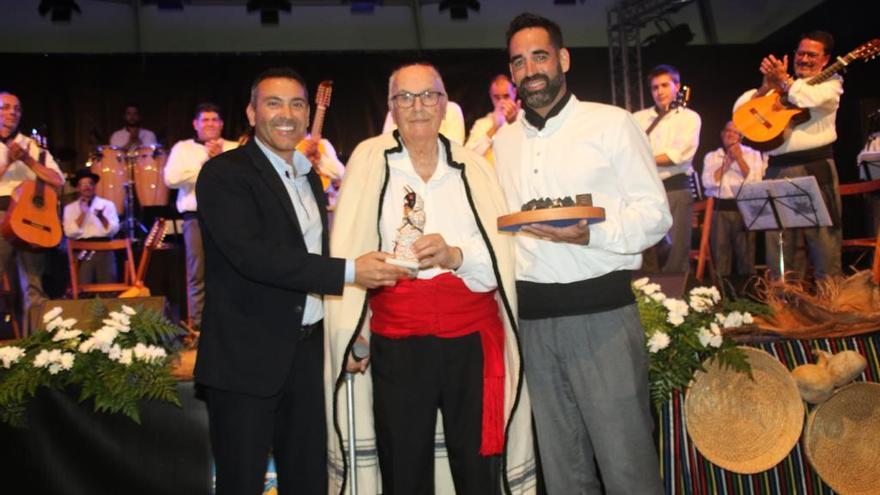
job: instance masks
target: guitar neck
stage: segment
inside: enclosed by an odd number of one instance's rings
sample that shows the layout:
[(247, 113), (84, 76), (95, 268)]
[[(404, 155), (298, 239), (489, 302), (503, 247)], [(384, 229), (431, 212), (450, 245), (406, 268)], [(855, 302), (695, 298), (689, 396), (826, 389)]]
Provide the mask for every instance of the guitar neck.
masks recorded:
[(326, 107), (322, 106), (318, 106), (313, 120), (311, 132), (312, 138), (316, 140), (320, 140), (321, 138), (324, 119), (326, 111)]
[(807, 81), (807, 85), (815, 85), (824, 82), (851, 63), (855, 58), (852, 54), (848, 54), (838, 58), (834, 63), (830, 65), (821, 72)]

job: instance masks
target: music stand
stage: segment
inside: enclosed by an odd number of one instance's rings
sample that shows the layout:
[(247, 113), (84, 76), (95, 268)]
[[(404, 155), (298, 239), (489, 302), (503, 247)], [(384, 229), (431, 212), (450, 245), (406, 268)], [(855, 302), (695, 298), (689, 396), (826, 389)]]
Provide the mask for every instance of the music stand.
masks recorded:
[(815, 177), (802, 177), (777, 179), (743, 184), (737, 194), (737, 205), (748, 230), (778, 230), (779, 262), (780, 278), (784, 281), (785, 274), (784, 247), (783, 235), (786, 229), (829, 226), (833, 223)]

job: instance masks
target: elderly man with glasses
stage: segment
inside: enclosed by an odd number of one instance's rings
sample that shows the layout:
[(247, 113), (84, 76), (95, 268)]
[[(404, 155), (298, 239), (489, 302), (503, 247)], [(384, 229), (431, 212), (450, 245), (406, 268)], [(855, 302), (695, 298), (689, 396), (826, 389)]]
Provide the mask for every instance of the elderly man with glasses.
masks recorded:
[[(514, 493), (530, 493), (535, 487), (529, 404), (521, 379), (515, 320), (516, 310), (512, 240), (495, 229), (497, 217), (505, 213), (505, 200), (492, 168), (480, 155), (448, 140), (439, 131), (447, 102), (443, 81), (434, 66), (414, 63), (394, 71), (389, 82), (389, 107), (399, 130), (363, 141), (352, 154), (341, 189), (331, 240), (331, 254), (339, 257), (368, 245), (412, 262), (412, 277), (371, 292), (349, 285), (341, 297), (327, 300), (328, 367), (328, 408), (333, 408), (331, 431), (339, 432), (345, 416), (338, 411), (345, 403), (339, 388), (344, 372), (365, 372), (370, 361), (370, 372), (356, 380), (357, 452), (377, 451), (383, 494), (432, 493), (450, 479), (445, 467), (435, 472), (435, 457), (446, 460), (434, 434), (440, 409), (454, 492), (461, 494), (495, 494), (507, 487)], [(359, 456), (358, 483), (362, 493), (379, 493), (375, 460)], [(345, 473), (339, 439), (329, 441), (330, 479), (339, 489)], [(371, 358), (355, 361), (352, 349), (364, 349), (368, 338)], [(505, 455), (506, 471), (502, 476), (500, 456)], [(452, 492), (451, 486), (437, 491)]]

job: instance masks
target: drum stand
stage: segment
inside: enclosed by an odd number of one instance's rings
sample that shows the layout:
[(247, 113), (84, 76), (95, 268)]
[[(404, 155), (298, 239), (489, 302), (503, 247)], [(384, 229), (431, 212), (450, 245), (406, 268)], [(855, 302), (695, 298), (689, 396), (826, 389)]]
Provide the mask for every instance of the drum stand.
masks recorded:
[(124, 202), (124, 208), (125, 212), (124, 225), (126, 236), (133, 245), (137, 242), (137, 229), (139, 228), (142, 234), (146, 234), (148, 230), (134, 215), (135, 204), (134, 189), (134, 167), (138, 158), (139, 149), (133, 149), (125, 152), (126, 172), (127, 176), (124, 186), (125, 191)]

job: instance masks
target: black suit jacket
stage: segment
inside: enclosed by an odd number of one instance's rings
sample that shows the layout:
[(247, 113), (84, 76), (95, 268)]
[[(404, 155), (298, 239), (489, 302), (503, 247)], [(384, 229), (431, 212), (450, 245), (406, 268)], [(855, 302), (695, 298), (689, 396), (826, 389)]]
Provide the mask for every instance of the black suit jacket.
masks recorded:
[(210, 159), (202, 168), (196, 184), (196, 192), (205, 253), (205, 303), (195, 375), (198, 382), (215, 388), (260, 396), (274, 395), (280, 390), (290, 369), (301, 325), (307, 293), (342, 294), (346, 261), (327, 257), (329, 251), (326, 204), (319, 179), (313, 170), (307, 175), (321, 213), (323, 226), (323, 256), (308, 253), (295, 211), (284, 185), (270, 162), (252, 139), (247, 145)]

